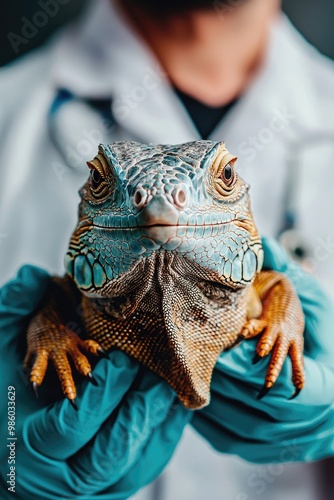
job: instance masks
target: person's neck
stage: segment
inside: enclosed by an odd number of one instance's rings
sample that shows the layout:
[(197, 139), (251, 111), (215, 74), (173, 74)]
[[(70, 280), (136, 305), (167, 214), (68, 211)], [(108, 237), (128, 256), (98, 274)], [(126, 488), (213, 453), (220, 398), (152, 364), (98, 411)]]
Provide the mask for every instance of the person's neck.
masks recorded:
[(256, 31), (253, 43), (237, 46), (233, 45), (233, 23), (227, 18), (220, 18), (214, 10), (188, 12), (188, 13), (171, 17), (159, 17), (135, 7), (134, 3), (128, 4), (128, 0), (120, 0), (120, 6), (129, 21), (155, 55), (168, 76), (173, 86), (196, 99), (210, 106), (222, 106), (234, 100), (243, 93), (259, 70), (266, 52), (268, 37), (269, 26), (260, 33)]

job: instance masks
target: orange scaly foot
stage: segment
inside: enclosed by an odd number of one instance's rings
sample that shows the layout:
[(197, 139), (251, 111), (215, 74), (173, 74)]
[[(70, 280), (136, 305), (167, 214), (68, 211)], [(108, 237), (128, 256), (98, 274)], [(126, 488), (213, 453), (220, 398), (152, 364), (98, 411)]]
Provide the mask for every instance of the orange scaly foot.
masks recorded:
[(292, 364), (292, 381), (295, 387), (295, 392), (292, 398), (296, 397), (304, 386), (305, 380), (303, 356), (304, 342), (303, 338), (304, 326), (304, 317), (300, 302), (290, 282), (285, 276), (273, 271), (264, 271), (259, 274), (253, 284), (263, 304), (263, 310), (259, 319), (250, 319), (245, 325), (240, 335), (244, 339), (251, 338), (262, 333), (261, 338), (258, 342), (254, 364), (271, 353), (271, 357), (264, 385), (258, 396), (258, 400), (266, 395), (276, 382), (286, 358), (289, 354)]
[[(28, 328), (27, 338), (28, 350), (24, 361), (25, 367), (29, 369), (32, 359), (34, 359), (30, 373), (30, 380), (37, 396), (37, 389), (43, 382), (50, 359), (53, 363), (59, 378), (64, 395), (69, 399), (72, 405), (77, 409), (75, 403), (76, 389), (69, 360), (70, 356), (79, 373), (88, 378), (95, 386), (97, 383), (92, 374), (92, 368), (87, 358), (82, 352), (91, 353), (95, 355), (104, 354), (103, 350), (98, 343), (91, 339), (83, 340), (70, 328), (64, 324), (64, 320), (60, 316), (57, 311), (68, 309), (68, 301), (66, 295), (67, 290), (61, 288), (61, 280), (57, 279), (51, 286), (39, 312), (32, 319)], [(67, 303), (64, 309), (64, 299)]]

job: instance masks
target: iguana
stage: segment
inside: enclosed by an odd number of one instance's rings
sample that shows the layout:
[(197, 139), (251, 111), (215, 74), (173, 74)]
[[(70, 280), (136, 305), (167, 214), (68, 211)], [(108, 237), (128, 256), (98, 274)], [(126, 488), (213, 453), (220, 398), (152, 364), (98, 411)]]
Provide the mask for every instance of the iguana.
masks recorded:
[[(49, 359), (53, 361), (65, 395), (75, 407), (76, 390), (69, 361), (70, 356), (78, 372), (94, 381), (92, 369), (85, 353), (102, 354), (114, 348), (121, 349), (164, 378), (176, 392), (185, 406), (193, 410), (209, 404), (211, 376), (219, 354), (239, 342), (262, 333), (257, 348), (258, 360), (273, 352), (260, 398), (274, 385), (288, 353), (292, 362), (292, 380), (298, 395), (304, 384), (303, 353), (304, 318), (300, 303), (291, 283), (284, 275), (271, 271), (261, 271), (263, 260), (261, 241), (253, 219), (247, 185), (238, 175), (235, 168), (236, 157), (230, 154), (222, 142), (197, 141), (179, 145), (156, 145), (125, 141), (100, 146), (96, 157), (87, 163), (90, 170), (89, 178), (81, 190), (78, 223), (71, 238), (65, 260), (67, 276), (54, 277), (28, 328), (26, 366), (32, 365), (30, 379), (35, 389), (43, 382)], [(83, 331), (81, 338), (76, 331)]]

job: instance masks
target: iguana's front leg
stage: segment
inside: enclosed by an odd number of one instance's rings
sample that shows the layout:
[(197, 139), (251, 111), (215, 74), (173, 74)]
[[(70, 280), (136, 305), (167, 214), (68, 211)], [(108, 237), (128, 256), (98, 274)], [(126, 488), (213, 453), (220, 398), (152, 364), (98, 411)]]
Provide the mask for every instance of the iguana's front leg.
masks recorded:
[(293, 397), (297, 396), (303, 387), (305, 382), (303, 355), (303, 349), (304, 343), (303, 336), (305, 324), (301, 304), (290, 281), (282, 274), (272, 271), (263, 271), (256, 276), (253, 288), (262, 303), (263, 309), (259, 319), (250, 318), (241, 332), (241, 338), (248, 339), (263, 333), (257, 347), (257, 354), (254, 360), (255, 363), (269, 354), (272, 353), (263, 389), (259, 394), (258, 399), (262, 398), (275, 384), (286, 358), (289, 354), (292, 364), (292, 380), (296, 390)]
[[(30, 379), (36, 389), (42, 382), (47, 369), (49, 358), (53, 361), (59, 377), (64, 395), (73, 403), (76, 396), (76, 389), (68, 359), (69, 355), (73, 360), (76, 368), (82, 375), (87, 376), (93, 381), (90, 364), (81, 350), (96, 354), (105, 352), (95, 340), (83, 340), (73, 331), (83, 318), (84, 328), (108, 350), (113, 346), (120, 348), (127, 342), (127, 335), (119, 336), (117, 343), (113, 331), (115, 327), (115, 318), (107, 317), (103, 311), (95, 310), (92, 303), (84, 299), (70, 278), (64, 278), (53, 278), (49, 289), (36, 314), (29, 325), (28, 334), (28, 353), (26, 359), (27, 365), (33, 355), (37, 356), (32, 367)], [(276, 382), (286, 357), (290, 355), (292, 361), (293, 381), (298, 395), (304, 384), (303, 345), (304, 317), (300, 302), (289, 280), (282, 274), (272, 271), (266, 271), (259, 274), (250, 290), (248, 301), (248, 319), (240, 335), (241, 339), (248, 339), (263, 333), (257, 347), (257, 361), (272, 352), (264, 386), (258, 397), (263, 397)], [(82, 308), (82, 319), (76, 311)], [(145, 321), (145, 318), (138, 318), (136, 322)]]
[(42, 383), (46, 373), (49, 360), (52, 360), (58, 375), (64, 395), (69, 399), (75, 408), (76, 387), (72, 376), (72, 372), (69, 360), (70, 355), (78, 372), (84, 376), (88, 376), (92, 383), (96, 383), (92, 375), (92, 369), (88, 360), (82, 351), (91, 353), (96, 355), (103, 352), (98, 343), (93, 340), (82, 340), (74, 330), (81, 330), (80, 323), (80, 315), (81, 295), (70, 278), (53, 278), (46, 293), (36, 313), (32, 319), (28, 328), (27, 337), (28, 349), (24, 364), (28, 370), (34, 357), (30, 374), (30, 380), (36, 393), (38, 388)]

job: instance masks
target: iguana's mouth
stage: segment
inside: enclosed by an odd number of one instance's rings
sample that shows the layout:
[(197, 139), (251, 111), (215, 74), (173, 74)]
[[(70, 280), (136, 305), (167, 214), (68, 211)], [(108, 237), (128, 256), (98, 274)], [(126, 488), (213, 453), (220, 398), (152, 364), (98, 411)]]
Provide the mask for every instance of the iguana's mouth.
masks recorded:
[(140, 229), (163, 228), (189, 228), (193, 227), (200, 228), (224, 226), (232, 223), (238, 221), (238, 219), (232, 219), (232, 220), (224, 222), (213, 224), (179, 224), (181, 225), (175, 224), (154, 224), (150, 225), (130, 226), (125, 227), (119, 226), (114, 226), (112, 227), (99, 225), (97, 224), (92, 224), (92, 226), (100, 229), (107, 230), (129, 230)]

